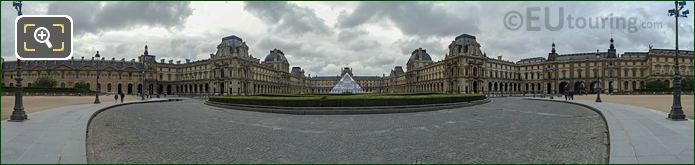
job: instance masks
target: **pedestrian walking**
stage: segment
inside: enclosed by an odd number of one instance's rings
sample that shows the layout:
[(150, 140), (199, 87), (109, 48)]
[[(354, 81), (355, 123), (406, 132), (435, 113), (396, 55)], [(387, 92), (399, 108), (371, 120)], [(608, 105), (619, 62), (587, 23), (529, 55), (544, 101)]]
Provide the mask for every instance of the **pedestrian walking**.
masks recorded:
[(118, 103), (119, 95), (120, 94), (114, 94), (115, 102), (116, 103)]
[(121, 102), (122, 104), (125, 96), (125, 94), (124, 93), (120, 93), (121, 98), (120, 96)]
[(570, 92), (569, 96), (570, 100), (573, 100), (574, 93), (575, 94), (573, 90), (571, 91)]

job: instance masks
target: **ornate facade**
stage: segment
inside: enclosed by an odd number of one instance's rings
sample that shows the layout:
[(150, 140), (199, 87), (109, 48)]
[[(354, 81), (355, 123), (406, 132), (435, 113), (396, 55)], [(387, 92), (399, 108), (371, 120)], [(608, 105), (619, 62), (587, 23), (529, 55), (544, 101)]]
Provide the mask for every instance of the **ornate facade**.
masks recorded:
[[(301, 93), (328, 93), (344, 74), (350, 74), (366, 93), (432, 92), (449, 93), (499, 92), (512, 93), (560, 93), (566, 90), (588, 93), (595, 92), (593, 87), (600, 82), (604, 92), (628, 92), (644, 88), (646, 82), (652, 80), (663, 81), (670, 85), (674, 72), (675, 51), (666, 49), (650, 49), (646, 52), (626, 52), (618, 55), (612, 37), (607, 51), (567, 54), (558, 54), (553, 43), (547, 57), (528, 58), (515, 62), (502, 60), (501, 56), (490, 58), (480, 50), (481, 45), (477, 41), (475, 36), (464, 34), (455, 38), (448, 47), (448, 52), (442, 61), (433, 61), (426, 49), (418, 48), (412, 52), (405, 69), (397, 65), (388, 76), (354, 76), (351, 68), (343, 68), (340, 75), (332, 76), (306, 76), (301, 67), (291, 67), (282, 50), (272, 49), (262, 61), (250, 55), (249, 48), (241, 38), (234, 36), (224, 37), (217, 47), (217, 51), (207, 59), (195, 61), (156, 60), (156, 56), (149, 54), (147, 45), (142, 55), (135, 60), (97, 58), (60, 61), (22, 61), (22, 76), (25, 87), (31, 87), (31, 83), (40, 77), (49, 77), (58, 81), (59, 87), (69, 88), (80, 82), (86, 82), (93, 91), (99, 86), (102, 92), (136, 94), (143, 90), (149, 93), (176, 94), (217, 95), (292, 94)], [(693, 79), (693, 51), (679, 51), (680, 69), (683, 79)], [(16, 61), (9, 61), (2, 64), (3, 86), (14, 86)], [(99, 85), (95, 82), (99, 74)]]
[(693, 51), (680, 51), (676, 60), (674, 50), (650, 48), (648, 52), (626, 52), (620, 55), (617, 52), (612, 37), (607, 51), (567, 54), (558, 54), (553, 43), (547, 58), (540, 57), (523, 59), (517, 62), (505, 61), (500, 55), (496, 58), (490, 58), (480, 50), (480, 45), (476, 40), (475, 36), (464, 34), (455, 38), (448, 47), (448, 52), (443, 60), (435, 62), (431, 61), (429, 55), (421, 48), (414, 51), (407, 64), (408, 71), (404, 72), (401, 66), (396, 66), (385, 80), (385, 92), (431, 92), (454, 93), (487, 92), (512, 93), (562, 93), (566, 90), (570, 90), (580, 93), (593, 93), (598, 83), (604, 92), (629, 92), (644, 88), (646, 82), (652, 80), (662, 81), (672, 86), (675, 65), (674, 61), (679, 60), (681, 74), (685, 80), (692, 79), (693, 75)]

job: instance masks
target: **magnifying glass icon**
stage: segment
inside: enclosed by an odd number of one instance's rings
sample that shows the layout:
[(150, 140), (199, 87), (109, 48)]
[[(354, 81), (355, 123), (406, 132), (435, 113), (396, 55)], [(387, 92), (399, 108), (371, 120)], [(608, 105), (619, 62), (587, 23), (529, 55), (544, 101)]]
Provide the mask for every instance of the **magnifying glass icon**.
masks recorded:
[(34, 32), (34, 39), (39, 43), (46, 44), (48, 48), (52, 48), (52, 45), (49, 39), (50, 39), (50, 32), (44, 27), (38, 27)]

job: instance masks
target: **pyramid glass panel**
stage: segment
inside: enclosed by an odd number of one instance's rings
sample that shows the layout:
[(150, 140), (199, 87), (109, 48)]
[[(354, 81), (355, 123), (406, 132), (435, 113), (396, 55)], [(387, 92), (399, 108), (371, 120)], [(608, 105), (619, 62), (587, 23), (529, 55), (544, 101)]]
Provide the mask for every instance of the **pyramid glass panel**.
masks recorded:
[(344, 74), (340, 81), (336, 84), (329, 93), (332, 94), (352, 93), (364, 93), (364, 92), (360, 86), (353, 79), (349, 74)]

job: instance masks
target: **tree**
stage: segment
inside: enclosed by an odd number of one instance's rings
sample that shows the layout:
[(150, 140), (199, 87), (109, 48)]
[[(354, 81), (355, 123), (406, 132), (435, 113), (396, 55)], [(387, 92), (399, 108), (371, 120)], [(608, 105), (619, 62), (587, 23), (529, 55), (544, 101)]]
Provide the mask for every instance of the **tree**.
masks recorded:
[(83, 82), (79, 82), (75, 84), (74, 87), (77, 91), (84, 92), (90, 91), (89, 85)]
[(652, 81), (648, 81), (645, 86), (646, 90), (651, 91), (668, 91), (669, 89), (668, 84), (664, 83), (663, 81), (655, 80), (650, 80)]
[(35, 80), (37, 81), (34, 82), (32, 87), (41, 88), (54, 88), (58, 84), (57, 81), (51, 78), (46, 77), (42, 77)]
[(682, 91), (692, 91), (693, 87), (693, 83), (692, 80), (684, 79), (682, 79), (681, 82)]

